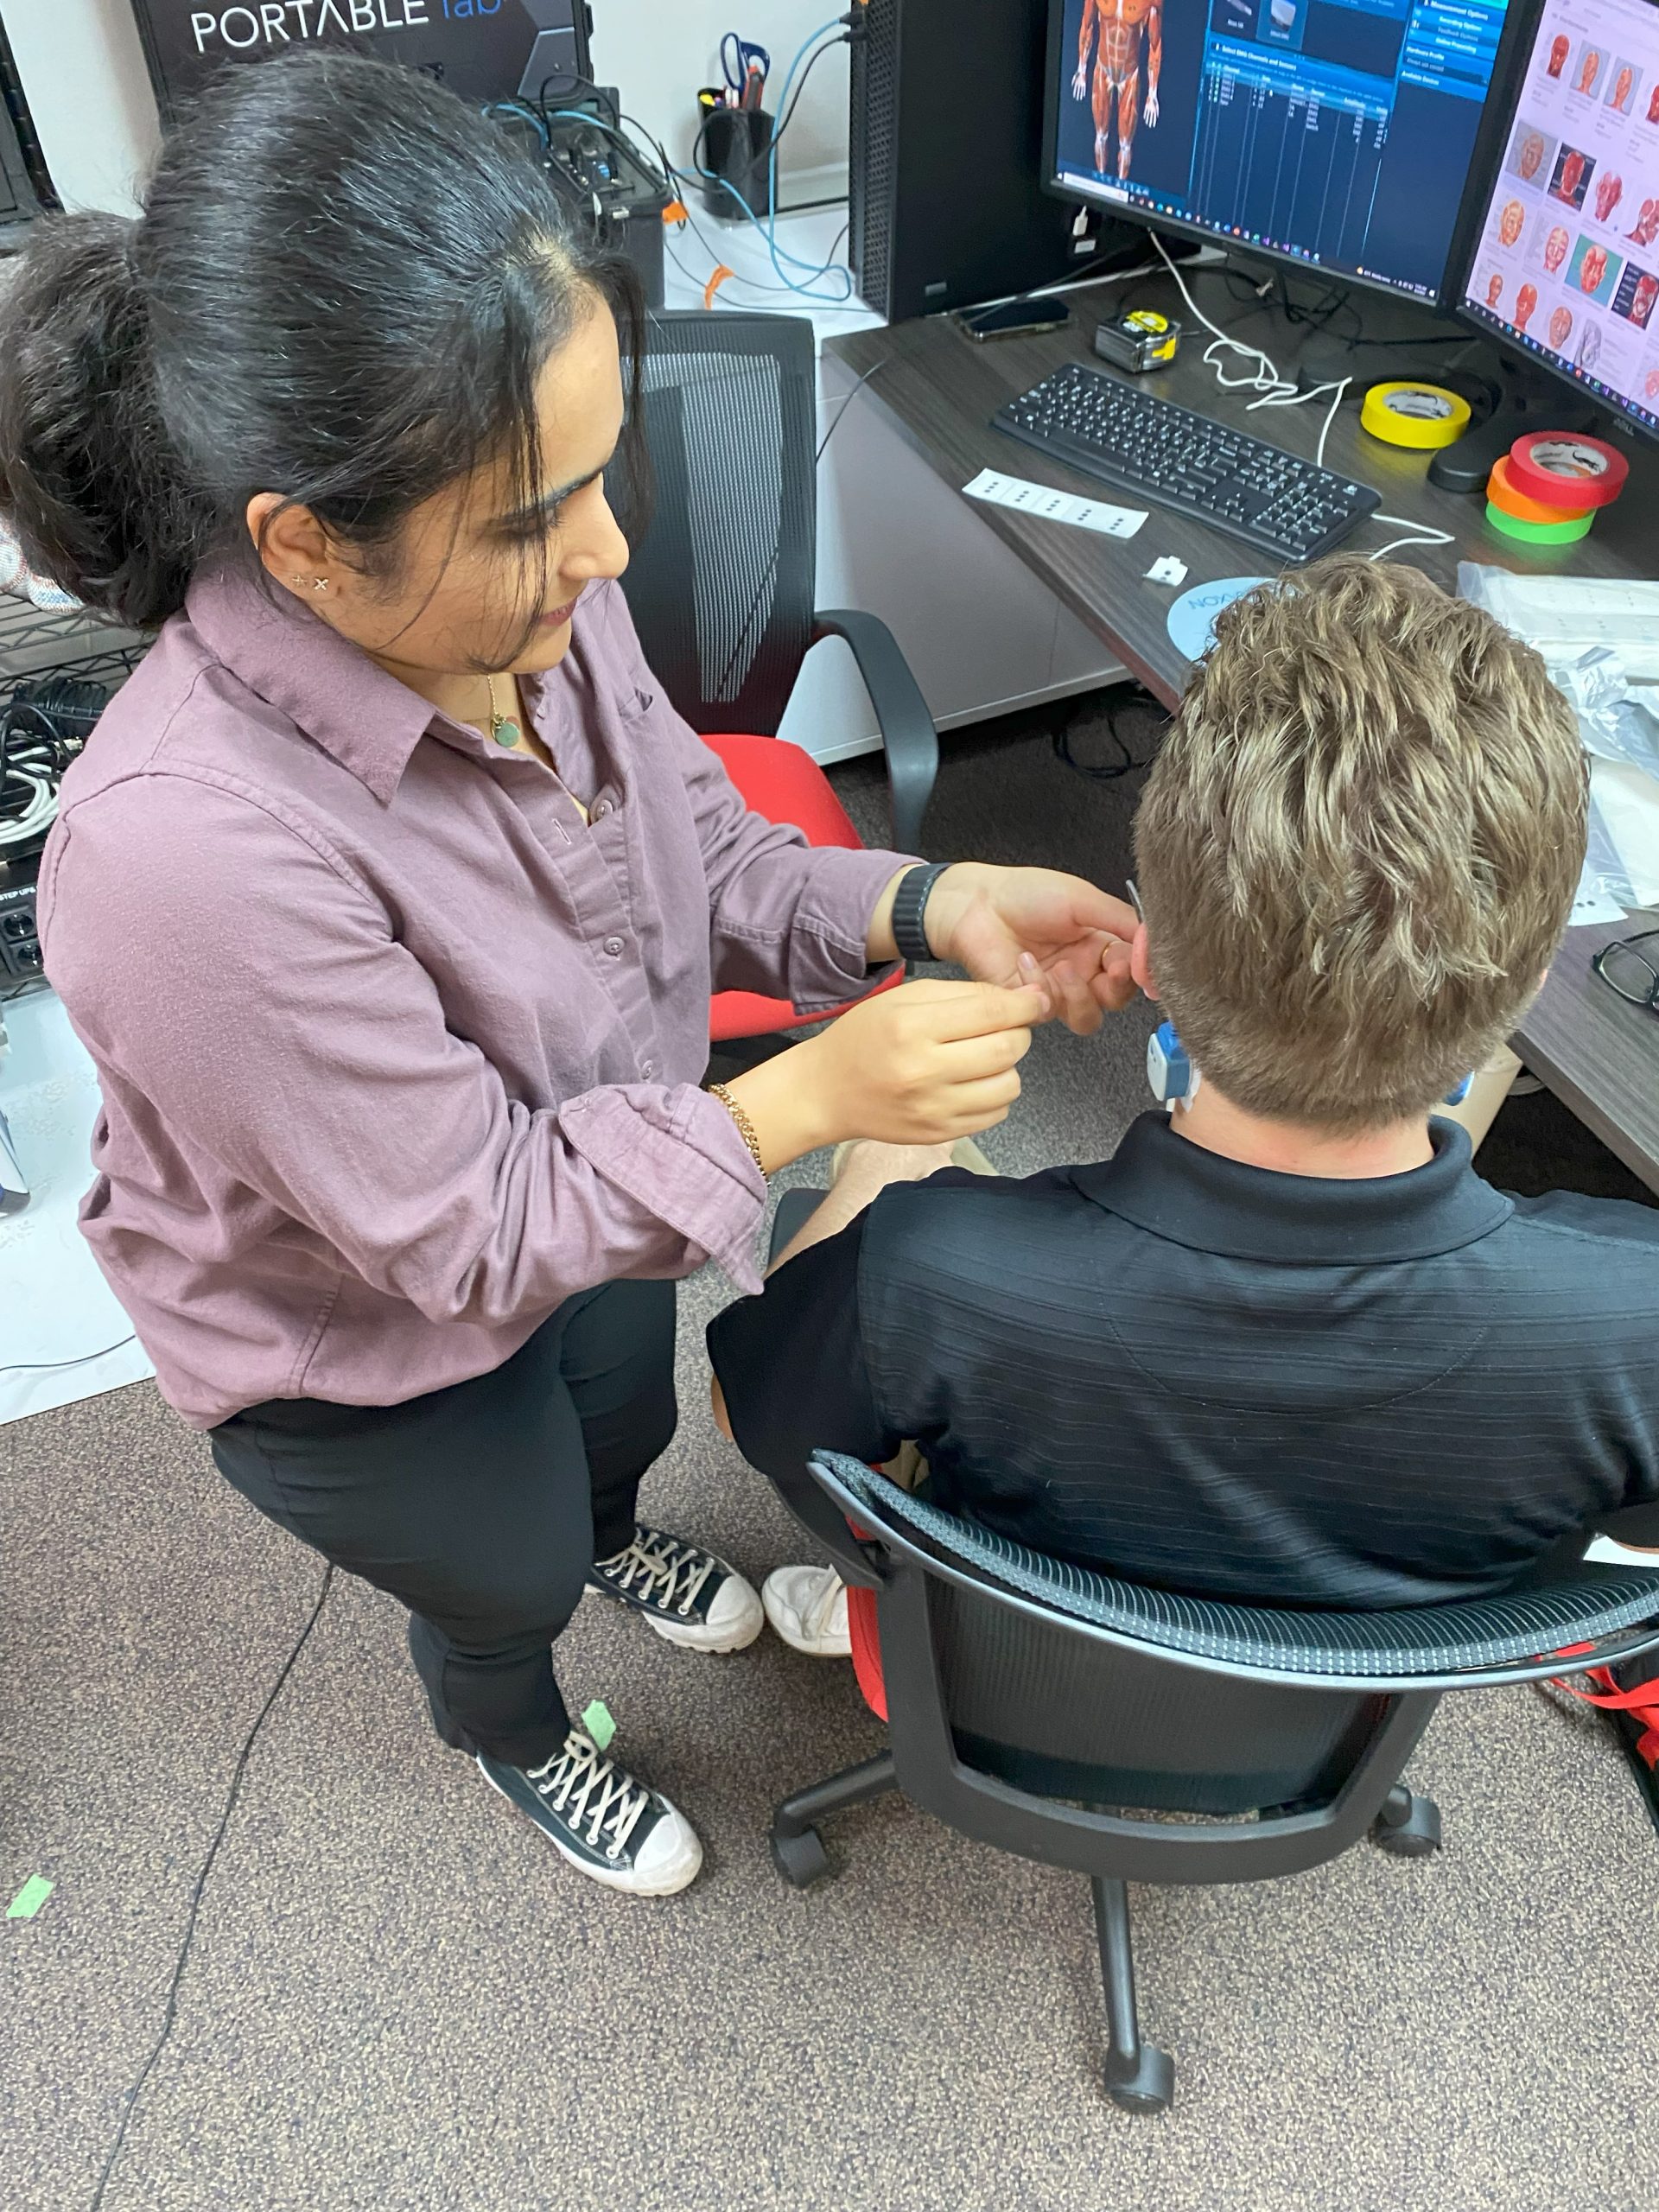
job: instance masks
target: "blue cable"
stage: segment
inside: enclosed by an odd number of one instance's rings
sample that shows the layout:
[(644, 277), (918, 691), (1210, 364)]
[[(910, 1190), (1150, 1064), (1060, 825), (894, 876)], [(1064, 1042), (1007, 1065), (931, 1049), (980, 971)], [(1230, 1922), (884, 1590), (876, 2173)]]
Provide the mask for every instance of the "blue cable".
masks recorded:
[[(816, 265), (781, 247), (776, 240), (778, 138), (774, 135), (768, 155), (768, 219), (762, 220), (734, 186), (696, 162), (697, 175), (706, 183), (716, 185), (735, 200), (740, 210), (766, 240), (772, 265), (781, 285), (799, 296), (827, 305), (845, 304), (855, 296), (850, 271), (835, 261)], [(780, 119), (787, 117), (790, 91), (802, 64), (826, 35), (842, 30), (840, 17), (821, 26), (804, 41), (789, 64), (776, 110)], [(834, 296), (811, 289), (816, 281), (832, 274), (841, 277), (842, 289)], [(782, 264), (806, 271), (805, 283), (791, 278)]]
[(486, 118), (497, 114), (508, 114), (518, 120), (530, 123), (536, 130), (543, 150), (550, 148), (550, 137), (542, 117), (521, 101), (502, 99), (486, 104), (482, 111)]
[[(800, 66), (818, 41), (842, 28), (841, 19), (836, 18), (821, 26), (804, 41), (789, 64), (775, 111), (780, 123), (788, 117), (790, 92)], [(774, 231), (778, 208), (777, 168), (779, 149), (779, 137), (774, 134), (769, 147), (768, 170), (769, 224)]]

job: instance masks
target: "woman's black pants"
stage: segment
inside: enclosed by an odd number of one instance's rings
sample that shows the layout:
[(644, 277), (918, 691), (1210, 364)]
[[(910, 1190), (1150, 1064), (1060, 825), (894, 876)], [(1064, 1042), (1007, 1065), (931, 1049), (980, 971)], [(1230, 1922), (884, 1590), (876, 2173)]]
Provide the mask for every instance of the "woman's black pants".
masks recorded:
[(212, 1433), (219, 1468), (259, 1510), (335, 1564), (388, 1592), (410, 1609), (410, 1644), (439, 1733), (451, 1745), (532, 1768), (559, 1751), (570, 1724), (553, 1671), (550, 1646), (575, 1611), (591, 1563), (625, 1548), (633, 1534), (638, 1484), (674, 1434), (674, 1285), (621, 1281), (568, 1300), (511, 1359), (493, 1372), (390, 1408), (351, 1408), (316, 1400), (272, 1400), (235, 1415)]

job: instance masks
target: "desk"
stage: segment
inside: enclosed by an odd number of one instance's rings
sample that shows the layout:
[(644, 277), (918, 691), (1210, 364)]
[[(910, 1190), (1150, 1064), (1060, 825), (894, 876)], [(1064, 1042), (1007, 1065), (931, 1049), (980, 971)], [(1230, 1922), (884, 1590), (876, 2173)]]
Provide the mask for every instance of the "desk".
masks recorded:
[[(883, 410), (941, 479), (957, 491), (985, 466), (1127, 505), (1134, 500), (991, 429), (995, 410), (1065, 361), (1088, 358), (1095, 310), (1084, 292), (1066, 329), (1045, 336), (975, 345), (946, 317), (845, 334), (829, 340), (825, 355), (868, 383), (851, 404)], [(1170, 707), (1179, 700), (1192, 665), (1170, 642), (1165, 620), (1174, 593), (1145, 579), (1156, 556), (1171, 552), (1188, 565), (1188, 584), (1262, 571), (1267, 563), (1249, 548), (1193, 518), (1154, 505), (1136, 537), (1117, 541), (981, 503), (961, 502), (959, 537), (977, 536), (969, 517), (1006, 544), (1147, 688)], [(1659, 1020), (1619, 1003), (1588, 971), (1589, 954), (1618, 929), (1573, 931), (1515, 1043), (1527, 1062), (1637, 1174), (1659, 1192)], [(1425, 481), (1428, 456), (1385, 446), (1362, 432), (1352, 402), (1339, 412), (1326, 442), (1326, 464), (1372, 485), (1382, 494), (1382, 511), (1453, 533), (1448, 546), (1402, 548), (1398, 555), (1452, 589), (1459, 558), (1530, 573), (1647, 576), (1656, 566), (1651, 517), (1659, 506), (1659, 450), (1635, 449), (1627, 493), (1580, 545), (1559, 549), (1525, 548), (1488, 530), (1481, 499), (1439, 492)], [(1137, 281), (1132, 300), (1180, 315), (1189, 329), (1179, 362), (1147, 380), (1148, 391), (1236, 424), (1300, 454), (1313, 454), (1329, 402), (1247, 412), (1250, 393), (1219, 390), (1171, 278)], [(1205, 312), (1246, 341), (1262, 343), (1291, 374), (1310, 334), (1264, 311), (1242, 316), (1219, 272), (1205, 271), (1188, 279)], [(1358, 385), (1394, 375), (1423, 374), (1445, 349), (1419, 356), (1404, 346), (1389, 353), (1361, 353)], [(1369, 336), (1405, 336), (1423, 327), (1421, 313), (1392, 302), (1367, 300), (1363, 307)], [(1402, 531), (1371, 521), (1352, 535), (1355, 550), (1378, 549)], [(1471, 357), (1479, 361), (1484, 345), (1471, 340)]]
[[(817, 605), (877, 610), (894, 632), (941, 730), (1122, 680), (1125, 672), (1093, 630), (1069, 612), (1023, 561), (988, 531), (962, 532), (957, 484), (943, 482), (886, 412), (856, 404), (843, 424), (838, 413), (855, 379), (823, 348), (836, 335), (882, 326), (862, 302), (805, 301), (781, 288), (760, 233), (749, 225), (722, 225), (697, 209), (698, 233), (669, 234), (664, 296), (670, 308), (700, 309), (715, 249), (737, 274), (715, 294), (715, 311), (769, 311), (809, 317), (819, 341), (819, 435), (830, 436), (818, 471)], [(806, 658), (780, 730), (824, 764), (880, 748), (873, 715), (850, 655), (843, 646), (826, 642)], [(832, 209), (783, 216), (778, 226), (779, 248), (810, 267), (833, 257), (845, 227), (843, 212)]]

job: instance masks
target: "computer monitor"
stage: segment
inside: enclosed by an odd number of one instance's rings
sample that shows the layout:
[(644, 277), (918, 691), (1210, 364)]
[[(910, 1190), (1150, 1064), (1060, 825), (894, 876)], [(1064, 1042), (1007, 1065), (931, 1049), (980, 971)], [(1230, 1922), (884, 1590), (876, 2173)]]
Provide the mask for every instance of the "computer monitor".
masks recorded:
[(1438, 303), (1448, 288), (1448, 255), (1508, 13), (1507, 0), (1051, 0), (1045, 162), (1050, 187), (1128, 215), (1363, 284)]
[(1545, 0), (1494, 138), (1490, 184), (1470, 214), (1471, 239), (1459, 304), (1465, 318), (1624, 416), (1636, 428), (1659, 437), (1659, 6), (1655, 0)]

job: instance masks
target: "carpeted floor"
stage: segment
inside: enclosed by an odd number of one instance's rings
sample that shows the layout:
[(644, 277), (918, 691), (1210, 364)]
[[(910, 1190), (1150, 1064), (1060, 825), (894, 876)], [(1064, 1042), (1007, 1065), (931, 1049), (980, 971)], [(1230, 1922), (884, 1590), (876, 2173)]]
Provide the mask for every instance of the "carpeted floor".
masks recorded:
[[(763, 1839), (774, 1799), (880, 1745), (844, 1667), (801, 1660), (772, 1637), (728, 1660), (684, 1656), (590, 1600), (559, 1649), (572, 1704), (605, 1698), (627, 1756), (692, 1812), (709, 1847), (704, 1876), (678, 1901), (635, 1904), (575, 1877), (426, 1728), (391, 1603), (340, 1580), (263, 1730), (207, 1891), (171, 2036), (144, 2088), (103, 2203), (116, 2212), (1637, 2212), (1659, 2193), (1649, 2065), (1659, 1985), (1659, 1843), (1608, 1738), (1521, 1691), (1444, 1706), (1411, 1771), (1441, 1802), (1447, 1847), (1428, 1863), (1397, 1863), (1363, 1847), (1317, 1873), (1259, 1888), (1135, 1893), (1145, 2027), (1178, 2056), (1178, 2106), (1161, 2121), (1120, 2115), (1099, 2089), (1100, 2003), (1085, 1883), (964, 1843), (892, 1799), (835, 1824), (840, 1879), (797, 1896), (772, 1875)], [(0, 1929), (0, 2202), (10, 2212), (89, 2209), (132, 2085), (156, 2037), (192, 1893), (241, 1745), (315, 1601), (319, 1563), (244, 1507), (145, 1386), (0, 1431), (0, 1897), (40, 1872), (57, 1885), (39, 1916)], [(951, 741), (929, 841), (938, 851), (1064, 861), (1121, 885), (1132, 783), (1090, 785), (1054, 760), (1038, 723)], [(682, 1433), (646, 1490), (654, 1514), (718, 1545), (754, 1576), (803, 1548), (780, 1507), (711, 1428), (700, 1355), (702, 1325), (728, 1293), (712, 1278), (684, 1289)], [(1008, 1169), (1105, 1151), (1141, 1102), (1144, 1013), (1093, 1043), (1041, 1037), (1018, 1119), (987, 1147)], [(868, 833), (881, 824), (869, 765), (837, 774)]]

